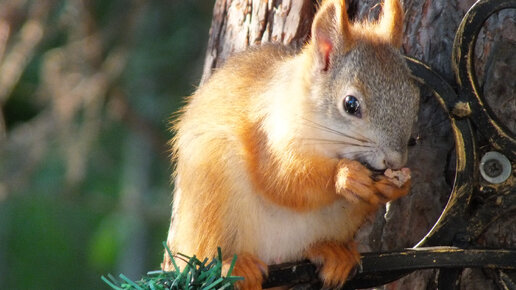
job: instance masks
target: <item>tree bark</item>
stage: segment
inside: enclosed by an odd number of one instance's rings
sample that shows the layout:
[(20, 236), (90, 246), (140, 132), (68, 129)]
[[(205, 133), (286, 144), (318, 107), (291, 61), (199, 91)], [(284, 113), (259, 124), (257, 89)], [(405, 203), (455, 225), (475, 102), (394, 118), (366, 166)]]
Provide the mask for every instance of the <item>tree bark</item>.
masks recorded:
[(315, 10), (315, 0), (217, 0), (215, 4), (208, 45), (201, 84), (209, 77), (213, 69), (220, 66), (232, 53), (243, 50), (250, 46), (268, 42), (281, 43), (299, 48), (304, 44), (309, 35), (311, 24)]
[[(428, 89), (423, 88), (421, 108), (416, 133), (418, 144), (410, 149), (408, 165), (413, 171), (413, 184), (411, 192), (408, 196), (387, 206), (371, 223), (363, 227), (356, 238), (361, 244), (361, 251), (380, 251), (412, 247), (429, 231), (438, 218), (446, 203), (452, 187), (455, 164), (454, 155), (454, 140), (447, 116)], [(233, 53), (265, 42), (275, 42), (300, 48), (309, 37), (311, 21), (317, 8), (316, 0), (216, 0), (203, 73), (202, 82)], [(494, 14), (486, 23), (477, 40), (475, 62), (478, 79), (489, 107), (513, 135), (516, 131), (516, 51), (516, 14), (514, 9), (507, 9)], [(467, 11), (476, 2), (472, 0), (404, 0), (405, 18), (403, 53), (423, 61), (444, 77), (451, 84), (456, 84), (451, 66), (453, 41), (460, 22)], [(516, 244), (516, 225), (514, 215), (492, 225), (486, 233), (475, 243), (479, 246), (514, 248)], [(383, 289), (431, 289), (436, 270), (419, 271), (383, 287)], [(348, 5), (348, 15), (355, 20), (376, 19), (381, 8), (378, 0), (351, 0)], [(490, 289), (496, 287), (480, 270), (468, 270), (463, 274), (461, 287), (465, 289)]]

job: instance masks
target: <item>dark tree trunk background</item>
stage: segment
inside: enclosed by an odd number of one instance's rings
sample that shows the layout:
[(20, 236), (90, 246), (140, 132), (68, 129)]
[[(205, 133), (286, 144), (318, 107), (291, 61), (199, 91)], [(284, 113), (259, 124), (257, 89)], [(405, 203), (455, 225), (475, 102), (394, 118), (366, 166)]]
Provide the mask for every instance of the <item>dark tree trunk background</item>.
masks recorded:
[[(408, 165), (413, 171), (413, 185), (410, 195), (389, 205), (359, 232), (356, 239), (361, 243), (360, 251), (379, 251), (412, 247), (427, 233), (438, 218), (447, 201), (452, 186), (455, 166), (453, 137), (447, 117), (428, 89), (423, 88), (421, 110), (415, 134), (418, 138), (418, 144), (410, 149)], [(204, 68), (203, 81), (234, 52), (265, 42), (275, 42), (301, 47), (309, 37), (310, 27), (317, 5), (315, 0), (216, 0)], [(476, 48), (476, 67), (478, 78), (488, 104), (505, 126), (514, 134), (516, 129), (516, 14), (514, 9), (506, 9), (491, 16), (479, 35)], [(451, 65), (452, 46), (456, 30), (462, 18), (475, 1), (471, 0), (403, 0), (406, 13), (403, 52), (428, 64), (451, 84), (455, 83)], [(516, 248), (516, 224), (514, 215), (493, 224), (475, 244), (482, 246), (501, 248)], [(435, 270), (426, 270), (417, 272), (383, 287), (383, 289), (435, 289)], [(377, 18), (380, 9), (379, 0), (351, 0), (348, 6), (348, 15), (356, 20)], [(467, 270), (462, 275), (461, 289), (493, 289), (494, 285), (481, 270)]]

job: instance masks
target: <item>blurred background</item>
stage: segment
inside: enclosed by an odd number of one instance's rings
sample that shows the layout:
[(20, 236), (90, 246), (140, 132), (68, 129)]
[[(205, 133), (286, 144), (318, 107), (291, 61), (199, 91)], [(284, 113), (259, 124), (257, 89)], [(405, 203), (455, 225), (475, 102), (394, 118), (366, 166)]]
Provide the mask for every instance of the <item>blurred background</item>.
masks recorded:
[(181, 105), (183, 97), (191, 94), (200, 80), (214, 1), (198, 0), (108, 0), (0, 0), (0, 289), (108, 289), (99, 276), (122, 273), (135, 280), (150, 270), (158, 270), (163, 254), (162, 241), (166, 240), (170, 216), (171, 190), (167, 142), (172, 134), (166, 130), (172, 114)]

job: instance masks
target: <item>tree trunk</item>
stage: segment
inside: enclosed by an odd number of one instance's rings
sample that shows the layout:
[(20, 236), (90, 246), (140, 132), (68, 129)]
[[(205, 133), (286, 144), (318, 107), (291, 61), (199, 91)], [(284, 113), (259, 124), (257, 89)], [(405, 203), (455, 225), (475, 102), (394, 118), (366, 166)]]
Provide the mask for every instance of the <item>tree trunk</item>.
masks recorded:
[[(423, 88), (419, 122), (415, 134), (418, 141), (416, 146), (411, 147), (409, 155), (409, 166), (413, 173), (413, 184), (411, 192), (408, 196), (389, 205), (368, 225), (364, 226), (357, 236), (362, 251), (381, 251), (412, 247), (423, 238), (437, 220), (446, 203), (453, 184), (455, 163), (454, 154), (454, 140), (447, 116), (428, 89)], [(202, 82), (209, 77), (213, 69), (220, 66), (234, 52), (266, 42), (277, 42), (300, 48), (309, 37), (311, 22), (317, 7), (316, 0), (216, 0), (206, 56)], [(513, 135), (516, 131), (516, 51), (516, 14), (514, 9), (507, 9), (499, 12), (490, 17), (478, 37), (476, 48), (476, 69), (479, 82), (490, 108)], [(405, 0), (403, 4), (406, 12), (404, 32), (403, 53), (423, 61), (452, 84), (456, 84), (451, 65), (453, 40), (460, 22), (467, 11), (476, 2), (472, 0)], [(493, 224), (474, 245), (513, 249), (516, 245), (516, 226), (514, 215)], [(416, 272), (384, 287), (384, 289), (421, 289), (434, 288), (435, 269)], [(380, 10), (379, 0), (350, 0), (347, 13), (354, 20), (376, 19)], [(461, 287), (468, 289), (490, 289), (496, 286), (479, 270), (468, 270), (463, 273)]]

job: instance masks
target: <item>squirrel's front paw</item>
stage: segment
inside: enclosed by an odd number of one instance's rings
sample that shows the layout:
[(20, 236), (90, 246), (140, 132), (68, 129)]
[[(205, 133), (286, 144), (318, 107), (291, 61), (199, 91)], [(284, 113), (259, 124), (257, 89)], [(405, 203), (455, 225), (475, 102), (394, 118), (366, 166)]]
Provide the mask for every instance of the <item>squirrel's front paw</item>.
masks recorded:
[(360, 256), (357, 250), (356, 244), (352, 241), (347, 244), (343, 244), (336, 242), (321, 242), (314, 245), (306, 251), (306, 257), (313, 263), (320, 266), (319, 275), (325, 287), (340, 287), (345, 283), (348, 276), (353, 267), (358, 264), (360, 260)]
[[(237, 276), (244, 277), (244, 280), (238, 281), (235, 285), (236, 289), (245, 290), (258, 290), (262, 289), (263, 276), (267, 276), (268, 272), (268, 268), (266, 264), (262, 261), (254, 256), (246, 253), (237, 254), (237, 259), (235, 265), (231, 274), (231, 276)], [(232, 261), (232, 259), (228, 259), (223, 262), (223, 271), (224, 275), (227, 274)]]
[(359, 162), (353, 160), (343, 159), (338, 162), (335, 180), (336, 192), (352, 203), (356, 203), (363, 201), (375, 205), (379, 203), (379, 198), (376, 194), (376, 190), (372, 176), (372, 172)]

